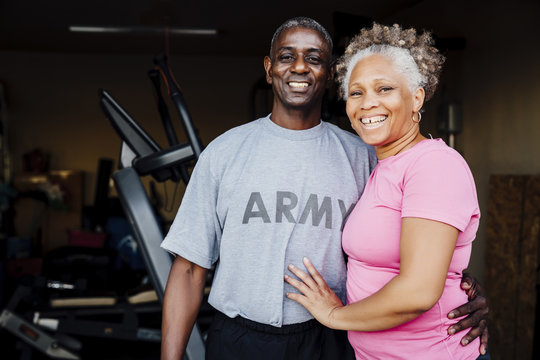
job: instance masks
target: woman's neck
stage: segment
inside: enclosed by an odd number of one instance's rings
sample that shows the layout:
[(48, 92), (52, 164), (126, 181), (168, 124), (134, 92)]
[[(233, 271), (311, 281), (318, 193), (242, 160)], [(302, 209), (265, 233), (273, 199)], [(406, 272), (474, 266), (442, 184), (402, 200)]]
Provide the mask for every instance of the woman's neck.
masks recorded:
[(378, 160), (382, 160), (391, 156), (393, 156), (412, 147), (419, 142), (426, 139), (420, 132), (418, 124), (414, 124), (408, 132), (404, 136), (397, 140), (391, 143), (385, 145), (379, 146), (375, 146), (375, 149)]

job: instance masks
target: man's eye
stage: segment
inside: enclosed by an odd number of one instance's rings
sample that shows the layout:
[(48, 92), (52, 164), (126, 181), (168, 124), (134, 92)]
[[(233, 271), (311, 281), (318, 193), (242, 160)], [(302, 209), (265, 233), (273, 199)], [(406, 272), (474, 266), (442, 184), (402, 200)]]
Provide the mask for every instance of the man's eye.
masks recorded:
[(321, 62), (321, 58), (314, 56), (310, 56), (306, 58), (306, 62), (307, 61), (314, 64), (320, 64)]
[(279, 60), (284, 62), (293, 61), (294, 59), (294, 57), (292, 55), (288, 54), (284, 54), (279, 56)]

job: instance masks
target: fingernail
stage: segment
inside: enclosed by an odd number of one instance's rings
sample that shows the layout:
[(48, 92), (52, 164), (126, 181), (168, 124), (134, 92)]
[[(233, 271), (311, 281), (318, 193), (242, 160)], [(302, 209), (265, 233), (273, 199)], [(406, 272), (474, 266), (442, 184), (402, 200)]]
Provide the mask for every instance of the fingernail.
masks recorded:
[(454, 318), (455, 317), (455, 313), (454, 312), (450, 312), (448, 315), (449, 318)]
[(451, 327), (452, 328), (449, 328), (448, 332), (451, 336), (452, 335), (455, 333), (455, 328)]
[(295, 266), (291, 264), (287, 267), (289, 267), (289, 269), (294, 269), (295, 267)]
[(470, 342), (466, 339), (463, 339), (462, 341), (462, 345), (466, 345)]

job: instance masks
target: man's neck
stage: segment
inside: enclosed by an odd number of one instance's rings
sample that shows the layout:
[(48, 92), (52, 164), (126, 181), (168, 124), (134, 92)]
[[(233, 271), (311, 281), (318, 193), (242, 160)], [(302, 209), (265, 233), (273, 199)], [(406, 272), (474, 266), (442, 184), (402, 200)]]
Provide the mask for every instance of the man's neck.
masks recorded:
[(285, 109), (281, 107), (274, 107), (271, 116), (271, 120), (278, 125), (285, 128), (293, 130), (305, 130), (317, 126), (320, 122), (321, 116), (320, 107), (316, 107), (315, 110), (306, 111), (305, 109)]

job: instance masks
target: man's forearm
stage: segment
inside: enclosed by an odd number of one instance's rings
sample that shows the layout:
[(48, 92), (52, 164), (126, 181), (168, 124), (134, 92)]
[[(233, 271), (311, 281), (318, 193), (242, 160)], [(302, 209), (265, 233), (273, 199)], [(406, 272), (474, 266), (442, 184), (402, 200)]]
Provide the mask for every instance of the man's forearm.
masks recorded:
[(164, 297), (162, 320), (162, 332), (161, 355), (161, 360), (178, 360), (182, 358), (191, 332), (197, 316), (202, 299), (203, 288), (204, 288), (207, 270), (192, 263), (178, 256), (173, 263), (169, 276)]

